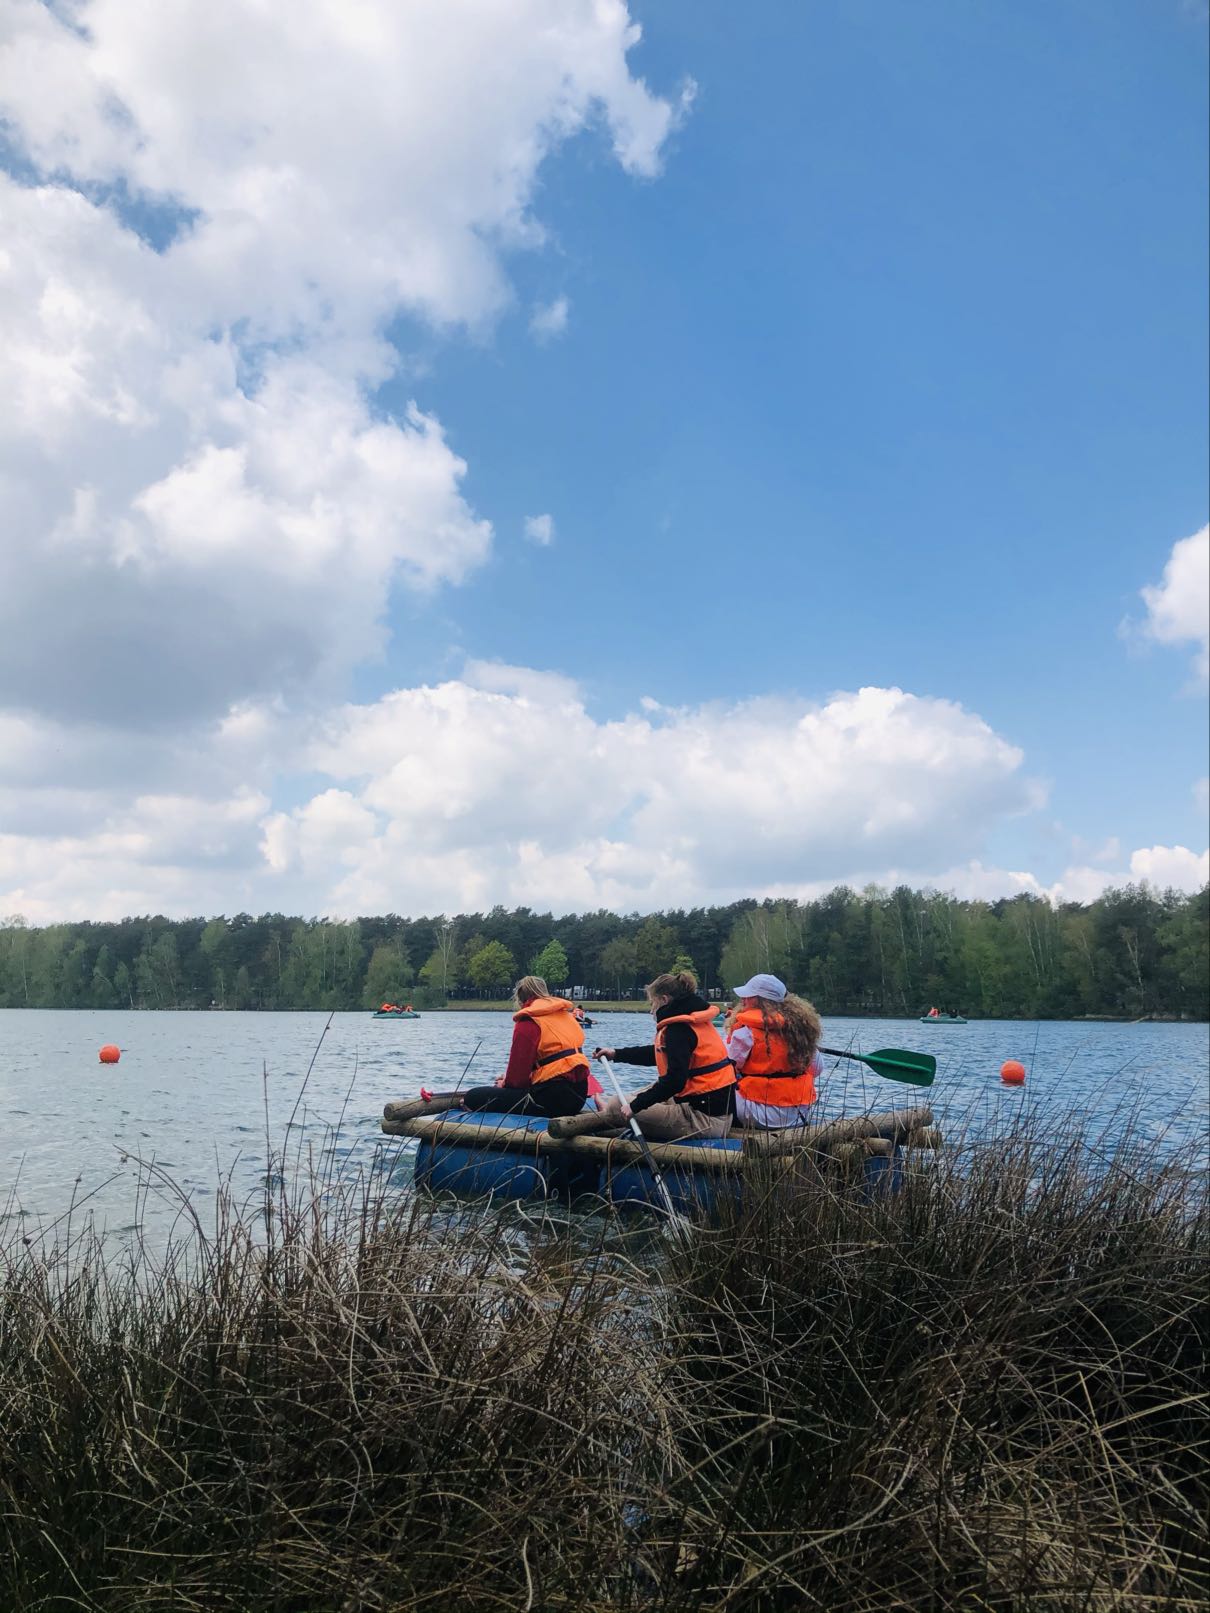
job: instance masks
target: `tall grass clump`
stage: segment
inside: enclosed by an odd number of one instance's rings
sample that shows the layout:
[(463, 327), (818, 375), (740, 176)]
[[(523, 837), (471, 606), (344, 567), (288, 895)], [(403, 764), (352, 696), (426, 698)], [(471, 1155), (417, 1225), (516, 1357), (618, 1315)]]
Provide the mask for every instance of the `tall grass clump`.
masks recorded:
[(1204, 1608), (1207, 1591), (1202, 1375), (1207, 1229), (1204, 1189), (1179, 1161), (1126, 1149), (1105, 1162), (1080, 1141), (1021, 1133), (910, 1172), (901, 1195), (871, 1199), (832, 1173), (770, 1161), (741, 1203), (685, 1246), (620, 1232), (608, 1217), (521, 1219), (507, 1209), (460, 1214), (395, 1189), (384, 1174), (345, 1184), (296, 1178), (246, 1207), (224, 1192), (214, 1221), (156, 1255), (137, 1241), (117, 1256), (92, 1234), (0, 1249), (0, 1605), (6, 1613), (234, 1611), (238, 1613), (381, 1613), (559, 1609), (571, 1613), (1001, 1610), (1005, 1613)]

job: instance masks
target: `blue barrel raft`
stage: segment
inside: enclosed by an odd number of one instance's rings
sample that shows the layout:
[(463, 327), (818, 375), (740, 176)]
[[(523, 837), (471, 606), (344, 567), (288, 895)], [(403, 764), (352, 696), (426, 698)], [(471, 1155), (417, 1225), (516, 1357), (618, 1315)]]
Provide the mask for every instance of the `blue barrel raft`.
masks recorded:
[[(598, 1200), (620, 1207), (662, 1208), (661, 1196), (645, 1153), (631, 1138), (585, 1134), (552, 1138), (545, 1118), (465, 1112), (456, 1108), (456, 1094), (386, 1104), (381, 1128), (386, 1134), (418, 1139), (413, 1175), (420, 1186), (472, 1198)], [(936, 1148), (940, 1144), (928, 1107), (866, 1115), (778, 1132), (733, 1130), (729, 1138), (648, 1144), (678, 1212), (709, 1218), (724, 1197), (741, 1193), (745, 1173), (768, 1169), (768, 1161), (809, 1154), (828, 1164), (859, 1172), (865, 1192), (894, 1192), (902, 1182), (903, 1149)]]

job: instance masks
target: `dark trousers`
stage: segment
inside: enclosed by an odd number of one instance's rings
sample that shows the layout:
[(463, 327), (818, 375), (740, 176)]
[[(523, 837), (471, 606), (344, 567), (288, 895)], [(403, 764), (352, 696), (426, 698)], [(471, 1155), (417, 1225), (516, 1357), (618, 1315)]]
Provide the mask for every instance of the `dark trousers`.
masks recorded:
[(481, 1112), (530, 1114), (548, 1117), (577, 1114), (583, 1108), (587, 1098), (587, 1084), (556, 1077), (527, 1089), (518, 1088), (480, 1087), (469, 1089), (464, 1096), (463, 1105), (469, 1111)]

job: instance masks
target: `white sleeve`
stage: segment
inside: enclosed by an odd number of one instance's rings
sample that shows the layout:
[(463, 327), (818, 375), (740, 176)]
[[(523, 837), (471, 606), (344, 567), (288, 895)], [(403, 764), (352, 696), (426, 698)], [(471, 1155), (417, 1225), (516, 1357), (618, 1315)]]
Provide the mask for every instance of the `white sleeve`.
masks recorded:
[(740, 1025), (734, 1029), (727, 1043), (728, 1054), (737, 1068), (742, 1069), (752, 1051), (753, 1043), (752, 1033), (749, 1027)]

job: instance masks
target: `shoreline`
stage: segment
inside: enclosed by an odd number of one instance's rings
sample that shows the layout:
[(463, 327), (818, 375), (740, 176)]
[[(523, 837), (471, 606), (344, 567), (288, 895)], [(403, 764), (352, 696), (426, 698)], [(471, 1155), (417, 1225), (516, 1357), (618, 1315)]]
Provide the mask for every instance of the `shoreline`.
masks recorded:
[[(0, 1012), (43, 1013), (220, 1013), (236, 1015), (337, 1013), (375, 1017), (375, 1010), (357, 1006), (330, 1008), (323, 1005), (307, 1006), (230, 1008), (214, 1003), (202, 1005), (193, 1004), (96, 1006), (87, 1003), (55, 1006), (14, 1004), (5, 1006)], [(1210, 1025), (1210, 1016), (1161, 1014), (1141, 1016), (1100, 1014), (1072, 1016), (1006, 1015), (965, 1016), (968, 1026), (997, 1023), (1014, 1024)], [(419, 1018), (447, 1013), (513, 1013), (511, 999), (454, 1002), (416, 1009)], [(922, 1015), (881, 1013), (871, 1011), (819, 1008), (822, 1019), (899, 1023), (926, 1023)], [(641, 1000), (580, 1003), (589, 1018), (609, 1014), (647, 1014), (647, 1004)], [(731, 999), (717, 999), (716, 1006), (723, 1012), (731, 1005)], [(966, 1026), (940, 1022), (946, 1030), (962, 1030)]]

